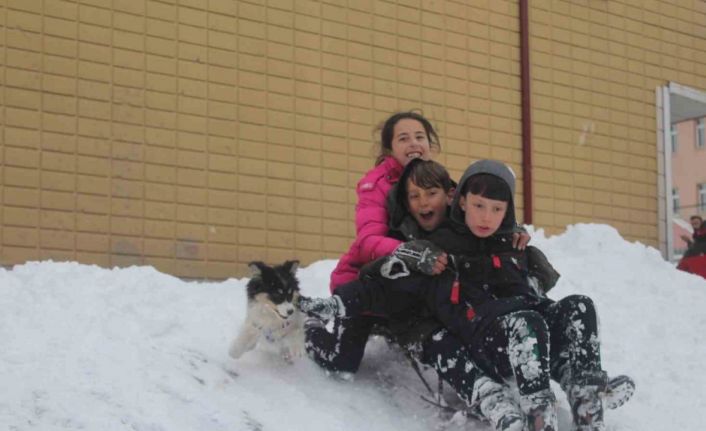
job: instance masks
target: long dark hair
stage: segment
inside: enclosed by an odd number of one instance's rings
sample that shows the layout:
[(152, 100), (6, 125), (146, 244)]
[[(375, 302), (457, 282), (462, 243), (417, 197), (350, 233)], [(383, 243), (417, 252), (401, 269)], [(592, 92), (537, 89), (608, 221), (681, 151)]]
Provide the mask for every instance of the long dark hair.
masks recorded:
[(430, 145), (430, 149), (435, 149), (440, 152), (441, 148), (439, 138), (435, 130), (430, 121), (421, 114), (415, 111), (402, 111), (392, 115), (383, 123), (376, 127), (375, 131), (380, 133), (380, 140), (379, 144), (380, 150), (376, 160), (376, 166), (383, 162), (385, 157), (392, 153), (392, 142), (394, 135), (394, 127), (401, 119), (412, 119), (418, 121), (424, 128)]

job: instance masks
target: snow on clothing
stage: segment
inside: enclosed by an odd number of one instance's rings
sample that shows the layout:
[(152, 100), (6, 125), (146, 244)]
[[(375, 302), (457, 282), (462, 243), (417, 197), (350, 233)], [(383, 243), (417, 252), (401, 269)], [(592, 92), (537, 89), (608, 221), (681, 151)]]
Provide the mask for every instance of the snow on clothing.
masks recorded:
[[(324, 369), (335, 372), (356, 372), (362, 360), (367, 341), (375, 326), (386, 328), (394, 340), (412, 353), (421, 362), (432, 367), (463, 399), (470, 402), (479, 371), (474, 365), (462, 341), (446, 330), (426, 312), (418, 314), (408, 310), (402, 319), (392, 322), (388, 319), (369, 315), (343, 319), (335, 319), (332, 332), (322, 325), (310, 325), (306, 327), (306, 349), (311, 358)], [(378, 257), (389, 255), (400, 244), (400, 240), (382, 236), (388, 234), (388, 208), (390, 214), (398, 213), (394, 200), (388, 201), (386, 195), (399, 178), (402, 168), (394, 159), (388, 157), (361, 180), (357, 188), (359, 199), (356, 223), (359, 234), (347, 254), (341, 258), (331, 277), (331, 291), (338, 291), (342, 285), (369, 283), (373, 280), (358, 280), (358, 273), (362, 266)], [(397, 233), (400, 239), (407, 237), (406, 232), (417, 224), (405, 224), (406, 228), (394, 225), (394, 220), (389, 220), (393, 224), (391, 231)]]
[[(403, 321), (408, 313), (414, 316), (430, 315), (436, 318), (467, 345), (472, 359), (486, 372), (499, 378), (515, 377), (522, 395), (549, 388), (550, 368), (577, 376), (600, 371), (600, 358), (595, 310), (589, 298), (572, 296), (555, 303), (527, 283), (528, 271), (527, 254), (512, 247), (512, 232), (516, 224), (512, 200), (498, 233), (488, 238), (477, 238), (465, 225), (464, 216), (459, 205), (460, 186), (451, 208), (451, 220), (426, 237), (454, 256), (454, 267), (435, 277), (415, 274), (408, 277), (391, 280), (375, 275), (380, 273), (373, 270), (358, 282), (340, 286), (335, 293), (342, 299), (347, 315), (354, 316), (364, 313), (373, 313), (387, 316), (392, 322)], [(462, 178), (461, 185), (472, 175), (487, 173), (503, 178), (514, 194), (514, 174), (500, 162), (482, 161), (471, 165)], [(580, 333), (571, 330), (576, 327), (584, 328)], [(551, 359), (549, 331), (557, 335), (551, 337)], [(563, 337), (561, 330), (569, 331)], [(554, 378), (560, 377), (556, 370)]]
[(389, 155), (378, 165), (367, 173), (359, 182), (356, 189), (358, 200), (355, 213), (356, 237), (346, 254), (341, 257), (331, 276), (330, 288), (332, 292), (340, 285), (357, 279), (360, 268), (365, 264), (380, 257), (388, 255), (399, 245), (400, 241), (387, 236), (388, 230), (388, 214), (386, 206), (386, 199), (389, 191), (398, 180), (403, 169), (402, 165)]
[[(438, 241), (450, 254), (461, 256), (456, 262), (458, 284), (447, 287), (448, 301), (443, 307), (456, 312), (455, 319), (443, 319), (446, 326), (458, 324), (461, 329), (463, 339), (469, 341), (475, 361), (484, 369), (508, 377), (511, 368), (522, 395), (549, 388), (550, 374), (564, 386), (606, 374), (601, 370), (600, 353), (596, 313), (591, 298), (573, 295), (554, 303), (527, 283), (527, 252), (511, 249), (511, 232), (516, 223), (514, 208), (515, 175), (506, 165), (492, 160), (483, 160), (470, 165), (462, 177), (451, 205), (450, 219), (464, 235), (454, 235), (451, 229), (440, 230)], [(504, 219), (498, 231), (491, 237), (469, 241), (474, 235), (465, 227), (465, 216), (459, 204), (463, 185), (471, 176), (482, 173), (491, 174), (500, 178), (509, 186), (511, 199)], [(466, 311), (467, 324), (463, 322), (457, 306), (465, 303), (469, 305)], [(502, 357), (507, 359), (511, 367), (503, 369)], [(507, 340), (501, 340), (497, 332), (506, 334)], [(504, 345), (506, 352), (498, 351), (498, 345)], [(536, 348), (528, 349), (533, 343)]]
[[(363, 357), (367, 341), (376, 325), (387, 329), (390, 322), (384, 318), (369, 316), (359, 316), (350, 318), (339, 318), (334, 320), (333, 332), (329, 332), (324, 326), (310, 326), (306, 328), (306, 349), (312, 359), (320, 366), (328, 371), (355, 373), (358, 369)], [(450, 385), (460, 397), (470, 404), (474, 391), (474, 385), (481, 372), (474, 364), (463, 342), (456, 336), (437, 324), (435, 330), (415, 344), (403, 344), (402, 347), (406, 349), (420, 362), (431, 367), (438, 373), (439, 377)], [(394, 328), (389, 328), (393, 333), (393, 340), (397, 340), (394, 336)], [(415, 328), (411, 323), (410, 328)]]

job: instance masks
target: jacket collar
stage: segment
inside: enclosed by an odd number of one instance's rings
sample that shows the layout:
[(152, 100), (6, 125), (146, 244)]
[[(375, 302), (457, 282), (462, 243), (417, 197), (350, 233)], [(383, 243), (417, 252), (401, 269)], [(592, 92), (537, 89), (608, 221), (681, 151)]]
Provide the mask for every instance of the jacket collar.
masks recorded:
[(386, 156), (384, 160), (380, 165), (384, 170), (387, 174), (386, 178), (392, 183), (396, 183), (399, 179), (403, 170), (403, 166), (395, 159), (391, 156)]

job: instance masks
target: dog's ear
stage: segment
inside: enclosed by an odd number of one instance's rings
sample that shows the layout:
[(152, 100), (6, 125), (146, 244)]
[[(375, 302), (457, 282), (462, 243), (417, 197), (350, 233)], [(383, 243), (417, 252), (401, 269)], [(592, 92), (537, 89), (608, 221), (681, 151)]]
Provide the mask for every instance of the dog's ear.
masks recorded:
[(291, 273), (293, 275), (295, 275), (299, 265), (299, 261), (297, 260), (288, 260), (282, 265), (284, 269)]
[(266, 266), (263, 262), (259, 261), (253, 261), (248, 264), (249, 268), (251, 271), (253, 277), (260, 276), (262, 273), (262, 271)]

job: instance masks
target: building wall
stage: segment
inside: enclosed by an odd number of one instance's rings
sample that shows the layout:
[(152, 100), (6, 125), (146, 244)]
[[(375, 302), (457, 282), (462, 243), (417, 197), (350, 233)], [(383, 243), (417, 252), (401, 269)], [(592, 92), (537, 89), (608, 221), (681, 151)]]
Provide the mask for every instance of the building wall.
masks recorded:
[(536, 208), (535, 225), (551, 227), (550, 231), (560, 230), (566, 224), (581, 222), (611, 223), (626, 239), (646, 241), (649, 245), (657, 245), (657, 192), (655, 87), (674, 81), (702, 89), (706, 88), (706, 81), (701, 71), (706, 60), (706, 32), (700, 23), (705, 17), (706, 6), (703, 2), (629, 1), (554, 1), (550, 2), (532, 2), (533, 87)]
[[(324, 258), (337, 258), (352, 240), (356, 180), (374, 164), (373, 126), (395, 110), (419, 108), (437, 125), (442, 139), (442, 153), (437, 157), (457, 177), (471, 160), (490, 156), (510, 163), (521, 179), (518, 1), (278, 1), (186, 0), (177, 2), (148, 0), (0, 0), (0, 50), (1, 168), (0, 261), (6, 265), (35, 259), (74, 260), (106, 266), (145, 264), (178, 276), (215, 278), (242, 275), (247, 261), (298, 258), (305, 264)], [(609, 222), (627, 238), (657, 244), (655, 88), (669, 80), (705, 89), (706, 7), (701, 1), (557, 1), (530, 2), (533, 116), (534, 224), (554, 234), (573, 222)]]

